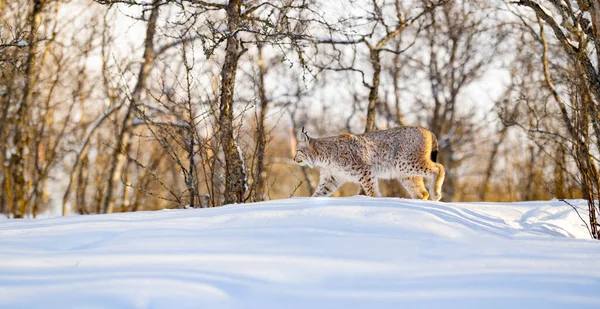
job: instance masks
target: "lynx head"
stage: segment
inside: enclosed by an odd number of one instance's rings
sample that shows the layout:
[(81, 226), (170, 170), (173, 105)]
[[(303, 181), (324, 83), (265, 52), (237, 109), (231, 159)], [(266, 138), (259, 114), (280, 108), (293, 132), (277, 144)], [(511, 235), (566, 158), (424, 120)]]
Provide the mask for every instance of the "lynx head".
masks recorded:
[(303, 126), (302, 131), (300, 138), (300, 142), (296, 146), (296, 154), (293, 160), (302, 166), (307, 166), (311, 167), (315, 164), (315, 159), (313, 149), (312, 142), (306, 131), (305, 132)]

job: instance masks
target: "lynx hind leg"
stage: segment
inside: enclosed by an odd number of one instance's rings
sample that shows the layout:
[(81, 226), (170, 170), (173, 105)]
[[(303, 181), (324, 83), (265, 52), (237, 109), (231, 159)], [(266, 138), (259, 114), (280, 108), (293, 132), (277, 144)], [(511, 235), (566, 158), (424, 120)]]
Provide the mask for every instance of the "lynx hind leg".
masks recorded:
[(445, 177), (445, 173), (444, 168), (441, 164), (435, 163), (428, 158), (422, 158), (417, 160), (417, 163), (410, 168), (407, 174), (410, 176), (418, 176), (425, 177), (431, 180), (431, 185), (429, 189), (429, 193), (431, 196), (431, 200), (438, 201), (442, 198), (441, 189)]
[(445, 172), (444, 168), (441, 164), (437, 163), (434, 163), (435, 168), (432, 168), (431, 185), (432, 188), (429, 190), (433, 193), (432, 200), (436, 201), (440, 200), (442, 196), (441, 191), (442, 185), (444, 181), (445, 177)]
[(403, 186), (413, 199), (417, 199), (428, 200), (429, 194), (425, 188), (423, 177), (419, 176), (406, 176), (402, 178), (401, 177), (400, 181)]
[(359, 182), (363, 188), (367, 196), (374, 197), (379, 197), (381, 196), (380, 192), (378, 188), (378, 184), (377, 180), (373, 175), (371, 171), (363, 171), (359, 179)]
[(325, 196), (329, 196), (335, 192), (339, 187), (341, 185), (337, 179), (333, 176), (328, 174), (322, 174), (320, 177), (319, 183), (315, 191), (312, 196), (313, 197)]

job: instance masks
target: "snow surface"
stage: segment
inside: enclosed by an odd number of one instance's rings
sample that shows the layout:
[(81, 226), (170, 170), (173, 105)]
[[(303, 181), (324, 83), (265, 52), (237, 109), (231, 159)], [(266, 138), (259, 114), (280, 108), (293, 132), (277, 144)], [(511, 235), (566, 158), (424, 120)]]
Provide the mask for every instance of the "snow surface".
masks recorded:
[[(65, 217), (36, 220), (0, 220), (0, 308), (348, 308), (600, 308), (600, 242), (592, 240), (574, 211), (559, 201), (511, 203), (444, 203), (387, 198), (352, 197), (348, 198), (299, 198), (216, 208)], [(572, 201), (579, 206), (585, 206), (584, 201)]]

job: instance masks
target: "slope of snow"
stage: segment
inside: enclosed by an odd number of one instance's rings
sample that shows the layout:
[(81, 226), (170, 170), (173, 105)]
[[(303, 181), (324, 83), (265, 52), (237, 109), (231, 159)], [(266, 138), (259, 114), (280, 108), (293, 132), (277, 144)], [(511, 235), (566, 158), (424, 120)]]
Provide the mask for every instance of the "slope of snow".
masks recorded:
[[(0, 220), (0, 308), (347, 308), (600, 308), (600, 242), (592, 240), (574, 211), (559, 201), (496, 204), (492, 203), (442, 203), (386, 198), (351, 197), (347, 198), (298, 198), (209, 209), (179, 210), (55, 218), (39, 220)], [(572, 201), (582, 207), (584, 201)]]

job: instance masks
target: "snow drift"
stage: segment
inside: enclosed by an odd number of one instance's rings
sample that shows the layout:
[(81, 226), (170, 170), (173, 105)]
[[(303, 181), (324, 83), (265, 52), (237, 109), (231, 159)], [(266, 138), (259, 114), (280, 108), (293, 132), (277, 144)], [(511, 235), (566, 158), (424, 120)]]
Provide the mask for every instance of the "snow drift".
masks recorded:
[[(591, 240), (582, 222), (572, 208), (558, 201), (515, 203), (441, 203), (388, 198), (351, 197), (347, 198), (301, 198), (207, 209), (182, 210), (52, 218), (40, 220), (5, 220), (0, 222), (0, 308), (441, 308), (598, 308), (600, 304), (600, 266), (600, 242)], [(578, 206), (585, 208), (584, 201), (572, 201)]]

